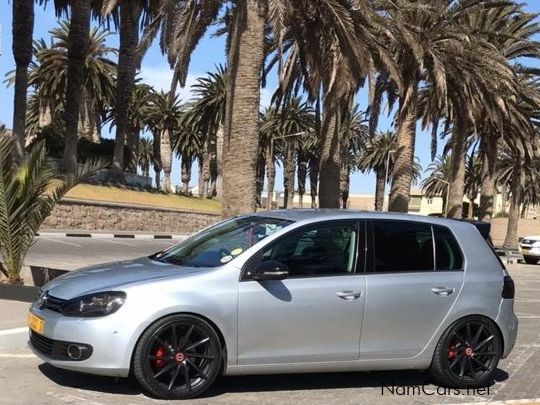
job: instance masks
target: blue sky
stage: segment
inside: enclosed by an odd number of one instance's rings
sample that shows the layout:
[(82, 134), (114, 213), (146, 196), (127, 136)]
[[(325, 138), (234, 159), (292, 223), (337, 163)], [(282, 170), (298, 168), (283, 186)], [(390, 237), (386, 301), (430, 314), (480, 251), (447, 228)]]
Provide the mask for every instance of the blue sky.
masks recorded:
[[(192, 57), (186, 88), (180, 90), (180, 96), (184, 101), (190, 97), (189, 86), (194, 83), (195, 79), (208, 71), (214, 70), (214, 65), (225, 62), (224, 51), (224, 38), (211, 37), (211, 31), (200, 43)], [(171, 74), (164, 55), (162, 56), (158, 46), (154, 44), (150, 49), (143, 61), (140, 75), (143, 80), (159, 89), (169, 89)], [(2, 82), (6, 73), (14, 68), (14, 63), (11, 47), (12, 1), (0, 3), (1, 50), (0, 61), (0, 78)], [(53, 9), (50, 4), (46, 9), (36, 6), (36, 10), (34, 34), (34, 39), (43, 38), (48, 40), (49, 36), (48, 31), (57, 24)], [(13, 89), (0, 82), (0, 122), (11, 128), (13, 109)], [(351, 176), (351, 193), (364, 194), (374, 194), (374, 176), (356, 173)], [(430, 162), (430, 137), (428, 133), (419, 131), (416, 142), (416, 154), (420, 160), (421, 165), (425, 169)], [(268, 104), (276, 82), (275, 77), (270, 77), (266, 88), (261, 91), (261, 105)], [(526, 9), (530, 12), (540, 13), (540, 2), (536, 0), (527, 1)], [(367, 93), (364, 88), (356, 98), (362, 110), (367, 108)], [(179, 163), (177, 159), (173, 163), (173, 184), (180, 184)], [(391, 128), (391, 118), (384, 117), (380, 120), (379, 129), (384, 130)], [(278, 189), (282, 189), (281, 172), (278, 168), (278, 180), (276, 185)], [(110, 35), (110, 46), (117, 46), (117, 39), (115, 35)], [(102, 135), (106, 137), (111, 137), (115, 134), (109, 134), (108, 129), (104, 127)], [(193, 171), (192, 185), (196, 185), (196, 166)], [(438, 143), (442, 148), (442, 142)]]

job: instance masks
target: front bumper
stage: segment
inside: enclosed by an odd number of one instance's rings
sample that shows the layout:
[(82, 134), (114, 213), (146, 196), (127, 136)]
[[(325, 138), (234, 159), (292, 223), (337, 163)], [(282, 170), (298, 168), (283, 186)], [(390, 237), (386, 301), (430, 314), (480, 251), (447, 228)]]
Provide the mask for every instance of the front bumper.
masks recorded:
[(531, 245), (520, 245), (521, 252), (523, 256), (540, 258), (540, 247), (534, 247)]
[[(49, 309), (41, 310), (34, 303), (29, 311), (45, 321), (44, 331), (38, 336), (30, 336), (29, 347), (39, 358), (52, 365), (60, 368), (100, 375), (126, 377), (129, 373), (132, 349), (129, 345), (131, 334), (131, 328), (123, 323), (114, 314), (106, 317), (94, 318), (87, 318), (67, 317)], [(88, 359), (75, 361), (69, 358), (64, 351), (67, 347), (66, 343), (74, 342), (92, 348)], [(56, 349), (49, 349), (46, 345), (49, 341)]]

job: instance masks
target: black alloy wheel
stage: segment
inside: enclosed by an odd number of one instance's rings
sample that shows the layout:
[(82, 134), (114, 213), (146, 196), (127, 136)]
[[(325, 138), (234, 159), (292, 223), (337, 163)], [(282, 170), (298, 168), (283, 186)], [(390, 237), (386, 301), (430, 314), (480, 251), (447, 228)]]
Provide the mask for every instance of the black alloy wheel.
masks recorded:
[(441, 338), (436, 348), (431, 368), (432, 374), (438, 382), (445, 386), (460, 388), (479, 387), (489, 384), (496, 369), (502, 353), (501, 339), (498, 330), (492, 322), (482, 317), (468, 317), (457, 322), (449, 328)]
[(133, 371), (137, 380), (145, 390), (158, 397), (166, 399), (185, 399), (199, 396), (210, 387), (220, 372), (222, 359), (222, 350), (218, 336), (212, 327), (202, 319), (188, 315), (174, 315), (163, 319), (150, 326), (144, 333), (139, 341), (134, 352)]

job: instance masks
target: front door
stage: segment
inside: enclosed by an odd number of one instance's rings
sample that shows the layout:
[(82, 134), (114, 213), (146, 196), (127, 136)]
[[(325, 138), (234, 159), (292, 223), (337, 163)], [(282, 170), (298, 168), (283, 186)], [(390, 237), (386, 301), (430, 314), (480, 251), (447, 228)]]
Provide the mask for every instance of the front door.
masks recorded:
[(366, 274), (366, 291), (367, 297), (360, 351), (360, 359), (384, 359), (413, 357), (422, 351), (448, 314), (463, 284), (463, 259), (457, 243), (450, 231), (446, 228), (418, 222), (382, 220), (371, 222), (367, 228), (373, 230), (368, 235), (368, 266)]
[[(357, 257), (358, 245), (363, 243), (358, 236), (365, 232), (358, 233), (358, 223), (349, 221), (330, 221), (304, 227), (295, 230), (267, 246), (245, 265), (244, 278), (239, 284), (238, 329), (238, 365), (313, 362), (348, 360), (358, 359), (363, 308), (365, 296), (365, 276), (355, 272), (357, 262), (364, 261)], [(265, 260), (276, 260), (288, 266), (290, 276), (285, 280), (255, 281), (248, 278), (249, 268)]]

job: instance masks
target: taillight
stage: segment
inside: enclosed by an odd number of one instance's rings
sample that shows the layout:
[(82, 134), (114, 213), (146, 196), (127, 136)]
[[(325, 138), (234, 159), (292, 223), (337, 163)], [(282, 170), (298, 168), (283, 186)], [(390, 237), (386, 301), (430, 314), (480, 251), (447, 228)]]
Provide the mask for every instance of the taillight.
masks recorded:
[(515, 293), (515, 287), (513, 279), (509, 276), (505, 276), (504, 279), (503, 287), (502, 292), (502, 298), (505, 299), (514, 299)]

